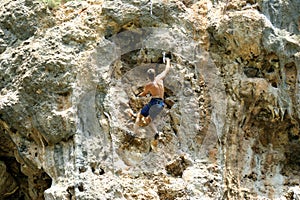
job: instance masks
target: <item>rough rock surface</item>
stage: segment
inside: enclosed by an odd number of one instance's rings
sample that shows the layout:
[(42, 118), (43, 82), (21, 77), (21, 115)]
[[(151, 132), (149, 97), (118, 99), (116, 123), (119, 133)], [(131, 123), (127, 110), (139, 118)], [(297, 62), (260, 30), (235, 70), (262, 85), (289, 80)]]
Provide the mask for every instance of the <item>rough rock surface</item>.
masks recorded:
[[(0, 1), (0, 197), (5, 199), (165, 199), (300, 199), (300, 108), (300, 5), (298, 0), (212, 0), (191, 1), (185, 0), (157, 0), (71, 1), (53, 8), (39, 0)], [(139, 137), (132, 135), (134, 116), (150, 98), (136, 98), (146, 82), (145, 71), (154, 67), (159, 74), (164, 68), (162, 52), (171, 57), (172, 67), (165, 81), (165, 108), (155, 122), (162, 135), (156, 141), (150, 128), (141, 128)]]

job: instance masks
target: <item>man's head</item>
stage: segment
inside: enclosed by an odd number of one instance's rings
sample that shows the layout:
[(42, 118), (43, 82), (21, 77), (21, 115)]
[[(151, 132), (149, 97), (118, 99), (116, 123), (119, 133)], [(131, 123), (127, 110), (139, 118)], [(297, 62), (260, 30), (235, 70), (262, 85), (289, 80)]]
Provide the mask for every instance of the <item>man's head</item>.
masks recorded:
[(152, 69), (147, 70), (147, 74), (149, 79), (152, 81), (154, 81), (155, 77), (155, 70), (151, 68)]

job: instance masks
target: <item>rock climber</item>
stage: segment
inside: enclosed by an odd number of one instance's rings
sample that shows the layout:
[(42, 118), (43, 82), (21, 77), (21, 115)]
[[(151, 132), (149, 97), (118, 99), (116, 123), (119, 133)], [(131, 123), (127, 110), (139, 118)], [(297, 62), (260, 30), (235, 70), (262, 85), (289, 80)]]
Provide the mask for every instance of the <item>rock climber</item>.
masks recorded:
[(159, 135), (159, 134), (156, 127), (153, 122), (153, 121), (158, 114), (163, 110), (164, 104), (164, 85), (163, 81), (169, 71), (171, 66), (170, 63), (170, 59), (166, 57), (166, 67), (164, 71), (156, 76), (155, 71), (155, 70), (151, 68), (147, 72), (148, 77), (151, 81), (145, 85), (144, 88), (143, 92), (142, 92), (138, 95), (139, 97), (146, 96), (149, 94), (151, 95), (151, 99), (149, 103), (145, 105), (137, 115), (136, 120), (134, 126), (134, 133), (138, 135), (138, 126), (145, 126), (150, 125), (150, 126), (153, 130), (155, 133), (155, 138), (156, 140)]

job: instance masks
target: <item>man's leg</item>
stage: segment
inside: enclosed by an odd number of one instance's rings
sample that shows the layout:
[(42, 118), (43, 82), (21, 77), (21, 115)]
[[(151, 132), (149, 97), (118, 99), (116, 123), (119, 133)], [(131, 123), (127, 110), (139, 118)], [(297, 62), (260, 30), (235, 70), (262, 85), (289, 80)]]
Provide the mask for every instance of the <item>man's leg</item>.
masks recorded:
[(149, 124), (152, 129), (156, 135), (157, 132), (158, 133), (157, 129), (153, 121), (151, 119), (151, 122)]
[(137, 115), (136, 120), (134, 126), (134, 132), (135, 134), (139, 134), (138, 129), (140, 123), (141, 117), (140, 111)]
[(159, 132), (158, 132), (156, 127), (153, 122), (153, 121), (156, 117), (163, 109), (163, 104), (158, 104), (151, 106), (151, 108), (149, 110), (149, 116), (150, 114), (149, 118), (152, 119), (150, 125), (153, 130), (155, 133), (155, 138), (156, 140), (159, 136)]
[(151, 121), (149, 124), (150, 126), (153, 130), (155, 134), (154, 136), (154, 140), (151, 140), (151, 147), (150, 152), (151, 150), (151, 149), (155, 152), (159, 151), (157, 149), (158, 144), (158, 140), (157, 139), (159, 138), (159, 134), (156, 127), (154, 123), (151, 119), (150, 117), (149, 117)]

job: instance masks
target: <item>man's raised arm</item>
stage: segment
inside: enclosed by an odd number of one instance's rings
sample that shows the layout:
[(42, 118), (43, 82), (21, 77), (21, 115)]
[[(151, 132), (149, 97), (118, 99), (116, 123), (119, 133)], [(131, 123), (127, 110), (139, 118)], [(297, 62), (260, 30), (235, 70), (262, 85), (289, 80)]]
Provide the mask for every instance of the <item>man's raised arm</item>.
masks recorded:
[(170, 59), (168, 58), (166, 58), (166, 63), (167, 61), (166, 66), (166, 67), (164, 71), (158, 75), (157, 74), (157, 78), (162, 79), (164, 79), (169, 71), (171, 66), (170, 63)]

